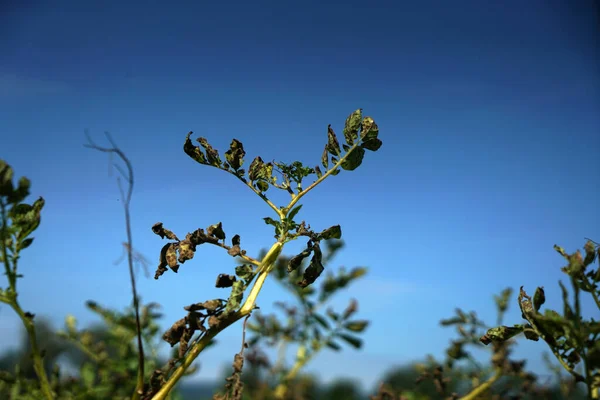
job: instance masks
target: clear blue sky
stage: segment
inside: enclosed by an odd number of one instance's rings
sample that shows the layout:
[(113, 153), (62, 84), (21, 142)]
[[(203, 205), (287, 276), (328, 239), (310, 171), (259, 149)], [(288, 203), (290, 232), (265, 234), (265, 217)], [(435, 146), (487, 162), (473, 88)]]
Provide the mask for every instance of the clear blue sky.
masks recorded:
[[(253, 254), (272, 243), (272, 231), (260, 218), (273, 215), (263, 202), (229, 174), (193, 163), (181, 150), (187, 131), (194, 130), (223, 152), (233, 137), (243, 141), (248, 156), (318, 165), (329, 122), (340, 133), (347, 114), (359, 107), (378, 122), (383, 146), (378, 153), (368, 153), (360, 169), (335, 176), (306, 197), (301, 217), (319, 229), (341, 223), (347, 248), (331, 267), (369, 265), (369, 277), (333, 301), (342, 308), (352, 295), (360, 300), (360, 317), (372, 319), (363, 352), (323, 353), (308, 368), (325, 379), (344, 374), (370, 384), (387, 368), (432, 354), (439, 356), (455, 333), (438, 325), (439, 319), (452, 316), (455, 307), (474, 310), (491, 325), (496, 321), (492, 295), (509, 286), (533, 291), (538, 284), (546, 287), (549, 306), (559, 307), (562, 258), (551, 247), (557, 242), (570, 252), (583, 246), (585, 236), (600, 240), (598, 199), (600, 176), (600, 33), (598, 11), (592, 1), (482, 1), (350, 2), (173, 2), (107, 2), (102, 5), (62, 1), (2, 7), (0, 27), (0, 156), (33, 182), (32, 195), (46, 198), (43, 220), (33, 247), (22, 257), (21, 303), (36, 314), (50, 316), (59, 326), (69, 312), (85, 324), (94, 320), (83, 304), (89, 298), (120, 309), (130, 303), (126, 266), (113, 264), (121, 255), (125, 233), (115, 174), (109, 175), (107, 156), (82, 148), (87, 128), (98, 143), (104, 143), (103, 131), (109, 131), (134, 164), (137, 182), (132, 205), (135, 247), (152, 261), (151, 273), (163, 242), (149, 228), (158, 221), (180, 234), (221, 221), (229, 237), (240, 233), (243, 247)], [(167, 273), (158, 281), (141, 278), (140, 289), (144, 300), (163, 303), (165, 328), (184, 314), (183, 305), (224, 295), (213, 286), (217, 274), (234, 268), (233, 260), (218, 248), (202, 248), (197, 259), (182, 266), (179, 274)], [(219, 336), (223, 352), (213, 348), (202, 357), (202, 379), (219, 376), (239, 345), (241, 329), (235, 326)], [(542, 344), (522, 341), (518, 354), (530, 358), (533, 369), (540, 371)], [(0, 309), (0, 329), (3, 339), (18, 332), (17, 320), (6, 306)], [(258, 303), (265, 310), (284, 295), (270, 280)], [(521, 322), (515, 294), (508, 323)], [(289, 255), (300, 249), (300, 242), (286, 249)], [(281, 205), (288, 200), (283, 192), (274, 202)]]

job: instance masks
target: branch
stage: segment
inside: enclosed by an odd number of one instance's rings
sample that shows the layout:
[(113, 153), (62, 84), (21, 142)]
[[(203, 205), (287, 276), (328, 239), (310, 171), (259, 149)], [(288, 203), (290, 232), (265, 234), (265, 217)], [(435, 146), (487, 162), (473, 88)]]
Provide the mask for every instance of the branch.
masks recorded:
[(116, 164), (115, 167), (127, 181), (128, 185), (127, 193), (125, 194), (119, 178), (117, 180), (124, 208), (127, 239), (125, 246), (127, 251), (128, 263), (131, 286), (135, 315), (137, 335), (138, 353), (138, 372), (136, 388), (132, 396), (132, 400), (138, 400), (143, 393), (144, 387), (144, 361), (145, 363), (139, 308), (139, 300), (136, 285), (136, 279), (133, 267), (133, 248), (131, 227), (130, 214), (130, 203), (133, 191), (134, 183), (133, 169), (130, 161), (118, 147), (107, 132), (104, 132), (112, 147), (102, 147), (95, 144), (86, 132), (86, 136), (89, 143), (84, 147), (111, 154), (115, 154), (125, 163), (126, 172)]

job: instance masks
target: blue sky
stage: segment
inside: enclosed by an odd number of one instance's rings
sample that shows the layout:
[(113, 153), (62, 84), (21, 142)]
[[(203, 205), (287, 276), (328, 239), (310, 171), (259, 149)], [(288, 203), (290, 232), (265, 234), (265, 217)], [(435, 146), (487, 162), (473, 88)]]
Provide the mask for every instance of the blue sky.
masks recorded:
[[(551, 248), (557, 242), (570, 252), (583, 246), (585, 236), (599, 240), (600, 122), (600, 56), (598, 17), (593, 1), (428, 2), (240, 2), (165, 2), (86, 4), (62, 1), (14, 6), (1, 15), (0, 111), (1, 157), (33, 182), (32, 195), (45, 197), (46, 205), (34, 246), (22, 256), (21, 302), (28, 310), (51, 317), (58, 327), (70, 312), (85, 325), (96, 320), (83, 306), (88, 298), (119, 309), (130, 303), (126, 265), (113, 265), (121, 255), (125, 232), (115, 173), (109, 175), (107, 156), (83, 148), (86, 128), (97, 142), (104, 143), (103, 132), (108, 130), (135, 166), (136, 186), (132, 202), (134, 246), (151, 260), (151, 273), (163, 242), (150, 231), (159, 220), (179, 235), (221, 221), (229, 237), (239, 233), (244, 248), (254, 254), (272, 243), (272, 230), (260, 219), (274, 214), (259, 198), (226, 173), (194, 163), (181, 150), (187, 132), (193, 130), (223, 152), (234, 137), (244, 142), (248, 161), (255, 157), (318, 165), (329, 123), (340, 135), (346, 115), (360, 107), (379, 124), (383, 147), (376, 153), (368, 153), (360, 169), (329, 179), (306, 197), (300, 217), (319, 230), (340, 223), (347, 247), (329, 268), (369, 266), (369, 276), (333, 301), (340, 308), (353, 296), (360, 301), (360, 317), (372, 319), (363, 352), (323, 353), (307, 368), (327, 380), (338, 375), (358, 378), (370, 386), (388, 368), (433, 354), (439, 357), (455, 333), (437, 324), (457, 307), (474, 311), (491, 325), (496, 319), (492, 296), (508, 286), (533, 290), (545, 285), (549, 306), (559, 308), (562, 258)], [(224, 295), (213, 286), (217, 274), (235, 266), (230, 257), (216, 248), (202, 248), (197, 259), (182, 266), (179, 274), (167, 273), (159, 280), (142, 278), (139, 287), (144, 300), (162, 303), (165, 328), (184, 314), (182, 306)], [(212, 349), (203, 354), (200, 379), (219, 377), (233, 355)], [(17, 343), (18, 322), (8, 307), (1, 307), (0, 327), (6, 347)], [(543, 371), (540, 356), (543, 344), (521, 341), (518, 351), (535, 371)], [(258, 301), (266, 311), (285, 294), (269, 281)], [(222, 348), (238, 347), (241, 331), (237, 324), (219, 336)], [(507, 322), (520, 323), (515, 294)], [(286, 247), (286, 255), (300, 250), (301, 242)], [(283, 192), (272, 198), (278, 205), (288, 201)], [(588, 300), (586, 313), (595, 312)]]

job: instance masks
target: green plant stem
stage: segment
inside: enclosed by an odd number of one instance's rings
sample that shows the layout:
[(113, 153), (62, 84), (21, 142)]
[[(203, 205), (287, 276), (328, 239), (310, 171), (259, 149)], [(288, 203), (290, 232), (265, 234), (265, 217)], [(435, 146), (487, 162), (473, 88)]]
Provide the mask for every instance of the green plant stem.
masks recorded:
[(460, 398), (460, 400), (473, 400), (477, 399), (477, 397), (481, 395), (490, 389), (493, 384), (502, 376), (502, 369), (497, 369), (495, 374), (485, 382), (480, 385), (474, 389), (466, 395)]
[(20, 318), (27, 332), (31, 346), (32, 356), (34, 369), (39, 380), (41, 390), (47, 400), (51, 400), (55, 399), (44, 367), (42, 358), (37, 341), (33, 317), (28, 316), (19, 305), (17, 298), (16, 279), (17, 281), (17, 268), (16, 255), (13, 259), (13, 264), (11, 269), (7, 248), (7, 240), (8, 238), (6, 204), (0, 201), (0, 212), (2, 225), (0, 231), (0, 245), (2, 249), (2, 257), (4, 262), (6, 274), (9, 282), (9, 286), (7, 296), (2, 296), (2, 301), (10, 305)]
[[(302, 367), (313, 357), (316, 352), (312, 351), (309, 355), (305, 355), (301, 357), (297, 357), (296, 361), (293, 366), (283, 379), (277, 386), (274, 393), (275, 398), (279, 400), (284, 399), (288, 389), (289, 382), (295, 378)], [(305, 350), (305, 346), (301, 346), (300, 351), (304, 348)]]
[(305, 195), (311, 190), (319, 184), (336, 170), (355, 148), (359, 145), (360, 141), (357, 141), (346, 153), (343, 157), (341, 157), (335, 165), (319, 178), (305, 189), (300, 192), (295, 196), (293, 198), (285, 209), (291, 210), (296, 203)]
[(31, 346), (32, 357), (33, 361), (33, 366), (40, 383), (41, 390), (47, 400), (53, 400), (54, 398), (51, 388), (43, 363), (36, 336), (35, 326), (32, 318), (28, 317), (15, 299), (9, 304), (19, 316), (27, 332)]
[(250, 314), (254, 308), (257, 297), (261, 289), (268, 274), (273, 268), (278, 257), (281, 253), (283, 246), (283, 242), (277, 241), (262, 259), (257, 278), (246, 300), (238, 312), (234, 313), (222, 320), (218, 326), (208, 329), (201, 339), (194, 344), (187, 353), (182, 362), (172, 374), (169, 379), (153, 397), (152, 400), (162, 400), (166, 399), (169, 393), (194, 361), (216, 335), (234, 323)]

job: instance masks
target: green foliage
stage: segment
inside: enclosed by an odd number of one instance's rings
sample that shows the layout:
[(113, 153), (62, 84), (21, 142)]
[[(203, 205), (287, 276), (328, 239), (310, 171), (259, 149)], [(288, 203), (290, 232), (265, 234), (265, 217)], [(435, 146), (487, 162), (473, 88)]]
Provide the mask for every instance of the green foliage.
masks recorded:
[[(223, 170), (237, 178), (258, 196), (276, 213), (262, 219), (274, 229), (275, 243), (256, 258), (249, 257), (237, 233), (229, 239), (220, 221), (186, 234), (182, 240), (159, 221), (151, 227), (154, 234), (169, 241), (161, 248), (155, 280), (170, 270), (177, 274), (182, 264), (193, 259), (200, 244), (219, 246), (238, 262), (232, 273), (219, 273), (214, 286), (231, 291), (226, 297), (202, 301), (183, 307), (186, 314), (161, 335), (156, 321), (160, 316), (157, 304), (140, 304), (132, 264), (137, 255), (133, 251), (129, 213), (133, 181), (132, 166), (118, 147), (102, 148), (92, 143), (87, 147), (118, 155), (127, 167), (119, 170), (129, 184), (127, 194), (122, 190), (127, 232), (127, 251), (133, 302), (124, 313), (107, 309), (90, 300), (86, 306), (102, 318), (102, 325), (80, 330), (74, 317), (66, 317), (65, 330), (55, 333), (20, 307), (17, 294), (20, 252), (30, 247), (35, 239), (31, 235), (40, 224), (44, 198), (26, 204), (31, 182), (24, 177), (13, 183), (13, 169), (0, 159), (0, 257), (9, 286), (0, 288), (0, 300), (14, 310), (24, 325), (28, 345), (0, 361), (0, 366), (14, 364), (14, 368), (0, 368), (0, 398), (41, 399), (125, 399), (140, 400), (177, 398), (173, 391), (182, 378), (196, 371), (191, 364), (200, 353), (215, 343), (215, 337), (234, 322), (244, 319), (241, 350), (233, 356), (232, 371), (222, 392), (213, 399), (356, 399), (360, 392), (354, 383), (341, 381), (324, 388), (300, 370), (322, 350), (340, 351), (344, 345), (359, 350), (363, 345), (361, 334), (369, 327), (369, 320), (357, 318), (358, 302), (353, 299), (343, 311), (326, 306), (332, 296), (366, 273), (365, 267), (324, 272), (338, 250), (343, 249), (341, 226), (315, 230), (299, 217), (302, 206), (299, 201), (326, 178), (360, 167), (367, 151), (377, 151), (382, 145), (377, 124), (358, 109), (345, 118), (342, 144), (331, 125), (327, 126), (327, 140), (320, 158), (320, 166), (310, 167), (298, 162), (265, 162), (259, 155), (244, 169), (246, 152), (240, 140), (233, 139), (223, 158), (203, 137), (197, 139), (199, 146), (192, 144), (188, 133), (182, 150), (196, 162)], [(588, 240), (582, 252), (568, 254), (559, 246), (554, 247), (569, 263), (561, 270), (570, 278), (570, 290), (561, 282), (563, 312), (543, 308), (547, 297), (543, 287), (537, 287), (532, 297), (521, 287), (517, 298), (524, 322), (510, 326), (501, 325), (513, 292), (508, 288), (495, 298), (498, 314), (497, 326), (488, 326), (474, 314), (457, 309), (454, 317), (441, 321), (442, 326), (455, 326), (459, 337), (450, 343), (443, 364), (430, 357), (410, 373), (406, 370), (389, 373), (372, 399), (555, 399), (556, 391), (540, 385), (538, 377), (527, 371), (525, 361), (511, 358), (516, 339), (522, 333), (528, 340), (545, 342), (561, 366), (551, 365), (558, 378), (562, 398), (576, 399), (585, 388), (587, 399), (600, 399), (600, 322), (582, 317), (580, 295), (587, 292), (600, 310), (600, 268), (592, 268), (600, 254), (597, 243)], [(291, 294), (296, 304), (277, 302), (281, 315), (256, 313), (257, 296), (269, 274)], [(296, 358), (289, 366), (282, 354), (273, 366), (262, 352), (262, 347), (296, 348)], [(278, 207), (265, 195), (271, 187), (286, 192), (291, 198), (287, 205)], [(306, 240), (305, 248), (295, 256), (281, 256), (284, 245), (296, 239)], [(56, 362), (61, 353), (66, 355), (79, 372), (74, 376), (65, 376)], [(472, 356), (472, 347), (490, 350), (490, 366), (480, 366)], [(166, 341), (173, 349), (170, 361), (158, 360), (158, 346)], [(564, 379), (562, 371), (567, 371), (572, 380)], [(247, 342), (245, 337), (247, 329), (253, 334)], [(245, 360), (251, 368), (244, 373)]]
[[(582, 314), (580, 297), (582, 292), (587, 293), (592, 297), (598, 310), (600, 310), (600, 291), (598, 284), (600, 277), (600, 268), (592, 269), (600, 251), (597, 244), (589, 239), (584, 247), (585, 259), (579, 250), (571, 254), (567, 254), (564, 249), (555, 244), (554, 249), (567, 260), (568, 264), (561, 269), (569, 278), (573, 294), (573, 301), (569, 300), (568, 290), (563, 283), (559, 282), (562, 293), (563, 308), (562, 315), (557, 310), (547, 309), (542, 313), (540, 309), (545, 303), (545, 293), (542, 287), (537, 287), (532, 299), (521, 286), (519, 294), (518, 303), (525, 323), (517, 324), (512, 327), (500, 326), (489, 329), (480, 339), (483, 344), (503, 343), (522, 332), (527, 340), (538, 341), (543, 340), (561, 365), (573, 376), (576, 382), (583, 382), (586, 386), (591, 398), (600, 398), (600, 327), (600, 322), (592, 318), (585, 320)], [(575, 367), (582, 362), (583, 373), (577, 372)]]

